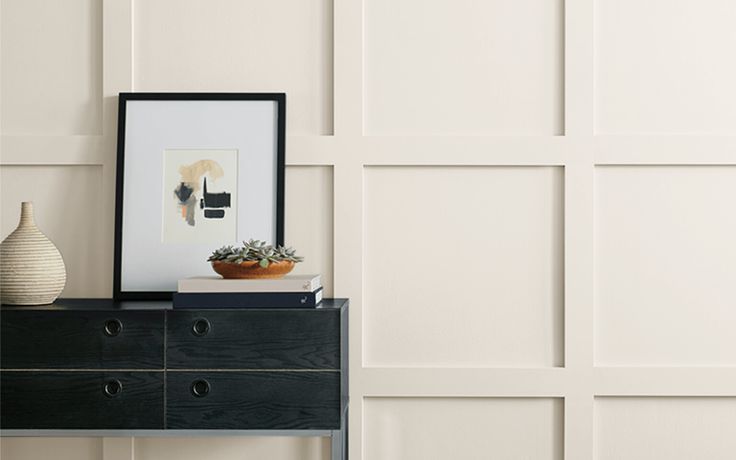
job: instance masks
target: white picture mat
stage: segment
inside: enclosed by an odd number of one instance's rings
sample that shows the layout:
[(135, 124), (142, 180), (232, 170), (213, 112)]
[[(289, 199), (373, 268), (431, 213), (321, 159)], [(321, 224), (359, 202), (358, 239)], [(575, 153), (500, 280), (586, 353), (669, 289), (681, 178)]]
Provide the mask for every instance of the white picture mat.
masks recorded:
[[(122, 220), (121, 291), (175, 291), (178, 279), (193, 276), (210, 275), (213, 271), (205, 259), (217, 247), (252, 238), (276, 242), (277, 189), (276, 170), (277, 166), (278, 108), (276, 101), (225, 100), (221, 101), (127, 100), (126, 120)], [(224, 241), (219, 245), (205, 244), (165, 244), (161, 242), (161, 205), (150, 205), (150, 196), (161, 197), (163, 192), (161, 154), (166, 149), (238, 149), (238, 212), (236, 241)]]

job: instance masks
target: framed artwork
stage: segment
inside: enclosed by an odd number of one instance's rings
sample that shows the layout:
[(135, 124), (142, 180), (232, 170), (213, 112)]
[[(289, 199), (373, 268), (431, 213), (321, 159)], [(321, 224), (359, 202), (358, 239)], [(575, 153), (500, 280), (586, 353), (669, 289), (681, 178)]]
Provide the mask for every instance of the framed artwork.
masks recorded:
[(120, 300), (147, 300), (170, 299), (180, 278), (213, 274), (207, 258), (213, 249), (252, 238), (283, 245), (284, 223), (285, 93), (119, 93), (115, 238), (114, 297)]

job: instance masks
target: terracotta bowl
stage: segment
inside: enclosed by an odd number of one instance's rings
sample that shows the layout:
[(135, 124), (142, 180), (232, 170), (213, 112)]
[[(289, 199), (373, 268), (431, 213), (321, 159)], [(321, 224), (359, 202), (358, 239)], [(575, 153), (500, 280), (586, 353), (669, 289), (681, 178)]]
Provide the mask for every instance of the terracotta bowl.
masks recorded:
[(239, 264), (219, 261), (212, 261), (212, 269), (226, 279), (276, 279), (281, 278), (291, 271), (294, 267), (295, 263), (290, 261), (272, 262), (266, 267), (261, 267), (258, 261), (246, 261)]

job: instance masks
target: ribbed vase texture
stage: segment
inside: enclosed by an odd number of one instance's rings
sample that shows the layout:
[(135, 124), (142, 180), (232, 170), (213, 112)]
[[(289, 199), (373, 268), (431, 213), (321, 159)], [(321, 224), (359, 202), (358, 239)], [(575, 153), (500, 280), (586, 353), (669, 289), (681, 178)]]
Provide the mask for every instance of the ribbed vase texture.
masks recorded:
[(37, 305), (50, 304), (61, 294), (66, 282), (66, 269), (61, 255), (56, 247), (36, 226), (33, 214), (33, 203), (24, 201), (21, 206), (21, 214), (19, 226), (0, 244), (0, 298), (3, 304), (16, 305)]

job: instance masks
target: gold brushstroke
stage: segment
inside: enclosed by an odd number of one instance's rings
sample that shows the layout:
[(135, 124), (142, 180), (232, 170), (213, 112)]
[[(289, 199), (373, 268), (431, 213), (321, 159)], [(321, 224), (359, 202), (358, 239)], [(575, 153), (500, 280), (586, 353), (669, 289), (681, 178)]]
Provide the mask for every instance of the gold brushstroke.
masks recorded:
[(179, 167), (179, 172), (181, 176), (181, 182), (187, 183), (189, 185), (193, 186), (195, 193), (200, 190), (200, 179), (204, 174), (209, 173), (209, 175), (212, 180), (216, 180), (224, 176), (224, 170), (215, 160), (203, 159), (205, 160), (200, 160), (190, 165), (183, 165)]

